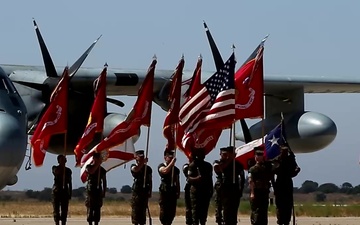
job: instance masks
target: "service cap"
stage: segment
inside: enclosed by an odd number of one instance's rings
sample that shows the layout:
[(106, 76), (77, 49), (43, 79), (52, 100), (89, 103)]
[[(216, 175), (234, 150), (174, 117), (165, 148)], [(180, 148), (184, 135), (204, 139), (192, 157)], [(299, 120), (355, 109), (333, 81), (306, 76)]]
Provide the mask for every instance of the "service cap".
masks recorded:
[(255, 155), (262, 156), (264, 155), (264, 150), (263, 146), (257, 146), (254, 148), (255, 154)]
[(144, 150), (139, 150), (135, 151), (135, 154), (139, 156), (144, 156)]
[(229, 147), (224, 147), (220, 148), (220, 152), (230, 152), (230, 153), (234, 152), (234, 147), (232, 146), (227, 146)]
[(175, 151), (173, 150), (167, 150), (167, 148), (164, 152), (164, 156), (173, 157), (175, 155)]

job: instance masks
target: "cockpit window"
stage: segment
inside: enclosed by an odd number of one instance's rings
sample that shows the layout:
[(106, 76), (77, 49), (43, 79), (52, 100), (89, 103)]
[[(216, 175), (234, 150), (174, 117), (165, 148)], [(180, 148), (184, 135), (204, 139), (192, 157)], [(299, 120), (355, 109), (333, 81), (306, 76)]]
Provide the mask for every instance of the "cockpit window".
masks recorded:
[(1, 79), (0, 84), (0, 90), (4, 90), (8, 91), (4, 82), (4, 79)]
[(0, 85), (0, 90), (5, 90), (9, 93), (16, 93), (16, 90), (14, 86), (11, 81), (10, 81), (7, 79), (1, 78)]

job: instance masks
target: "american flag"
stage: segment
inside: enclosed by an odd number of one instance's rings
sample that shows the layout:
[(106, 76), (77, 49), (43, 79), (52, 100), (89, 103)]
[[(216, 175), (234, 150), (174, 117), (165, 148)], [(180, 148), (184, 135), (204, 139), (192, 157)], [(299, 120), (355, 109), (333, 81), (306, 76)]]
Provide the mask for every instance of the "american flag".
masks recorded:
[(234, 81), (235, 59), (234, 52), (224, 65), (225, 66), (209, 78), (202, 86), (201, 90), (195, 95), (187, 100), (182, 107), (179, 114), (180, 124), (186, 133), (192, 133), (199, 129), (226, 128), (230, 126), (233, 122), (235, 117), (235, 96)]

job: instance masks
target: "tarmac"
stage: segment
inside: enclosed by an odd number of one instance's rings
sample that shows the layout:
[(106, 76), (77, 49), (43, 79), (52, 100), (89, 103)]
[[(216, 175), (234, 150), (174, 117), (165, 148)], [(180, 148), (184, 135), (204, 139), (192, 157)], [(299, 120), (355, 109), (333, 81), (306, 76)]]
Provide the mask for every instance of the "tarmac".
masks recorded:
[[(360, 225), (360, 217), (298, 217), (295, 224), (300, 225)], [(0, 225), (49, 225), (54, 224), (53, 218), (0, 218)], [(127, 224), (131, 225), (131, 219), (127, 217), (118, 217), (120, 218), (112, 217), (103, 217), (98, 225), (110, 225)], [(73, 218), (68, 218), (67, 225), (88, 225), (86, 218), (78, 217)], [(172, 225), (185, 225), (185, 217), (176, 217)], [(239, 225), (250, 225), (250, 221), (248, 217), (240, 217)], [(276, 218), (270, 216), (268, 225), (276, 225)], [(216, 225), (215, 219), (210, 217), (208, 220), (207, 225)], [(152, 225), (162, 225), (157, 218), (152, 218)], [(148, 222), (147, 220), (147, 225), (151, 225)], [(293, 224), (292, 222), (289, 224)]]

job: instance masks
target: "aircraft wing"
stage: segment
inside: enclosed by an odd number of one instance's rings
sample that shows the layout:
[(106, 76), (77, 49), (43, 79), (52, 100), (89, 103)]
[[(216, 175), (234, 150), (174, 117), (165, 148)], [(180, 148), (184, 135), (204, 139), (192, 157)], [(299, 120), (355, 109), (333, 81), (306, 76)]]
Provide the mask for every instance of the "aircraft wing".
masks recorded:
[(360, 93), (360, 77), (353, 77), (336, 76), (338, 77), (330, 76), (314, 76), (292, 75), (279, 75), (267, 74), (264, 76), (265, 92), (270, 93), (274, 92), (277, 93), (280, 91), (284, 91), (302, 88), (304, 93)]

